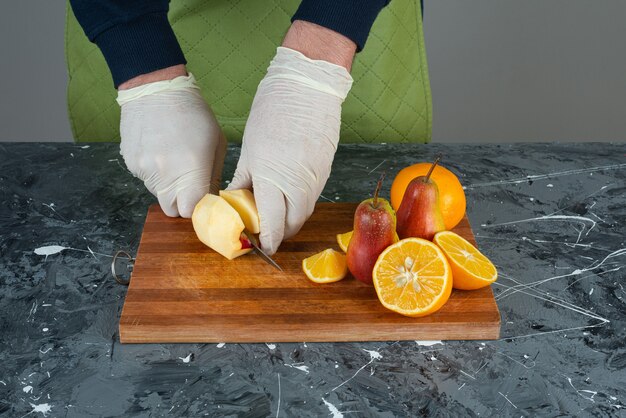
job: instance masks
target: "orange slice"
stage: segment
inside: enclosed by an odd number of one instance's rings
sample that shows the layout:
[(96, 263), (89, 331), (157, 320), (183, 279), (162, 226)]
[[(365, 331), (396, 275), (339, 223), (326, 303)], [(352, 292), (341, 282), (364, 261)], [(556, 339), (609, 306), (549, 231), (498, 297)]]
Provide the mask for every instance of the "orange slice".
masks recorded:
[(347, 275), (348, 269), (346, 260), (346, 256), (338, 251), (331, 249), (327, 249), (323, 251), (307, 258), (302, 261), (302, 268), (307, 277), (312, 281), (316, 283), (330, 283), (338, 281), (342, 279)]
[(453, 287), (457, 289), (468, 290), (478, 289), (487, 286), (497, 280), (497, 271), (492, 262), (475, 247), (466, 240), (454, 232), (448, 231), (443, 231), (436, 234), (433, 241), (442, 249), (448, 259), (452, 270), (453, 278)]
[(346, 253), (348, 248), (349, 243), (353, 233), (353, 231), (350, 231), (345, 233), (336, 235), (337, 242), (340, 248)]
[(452, 288), (452, 273), (448, 262), (442, 250), (431, 242), (420, 238), (408, 238), (399, 241), (383, 251), (378, 258), (373, 270), (373, 282), (380, 302), (387, 308), (403, 315), (415, 317), (425, 316), (433, 313), (440, 309), (449, 299)]

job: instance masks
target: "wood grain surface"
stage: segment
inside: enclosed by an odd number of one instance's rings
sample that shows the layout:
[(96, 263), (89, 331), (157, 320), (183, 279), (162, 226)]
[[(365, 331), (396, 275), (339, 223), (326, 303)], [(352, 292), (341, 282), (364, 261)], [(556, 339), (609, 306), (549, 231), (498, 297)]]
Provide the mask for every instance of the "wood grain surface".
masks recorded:
[[(156, 204), (149, 209), (120, 322), (120, 342), (125, 343), (209, 342), (290, 342), (423, 340), (498, 339), (500, 327), (500, 315), (490, 287), (472, 291), (454, 290), (447, 304), (435, 314), (422, 318), (408, 318), (387, 310), (379, 303), (374, 288), (361, 283), (350, 276), (339, 282), (323, 285), (311, 283), (301, 271), (302, 259), (327, 248), (338, 248), (334, 235), (351, 230), (356, 203), (320, 203), (312, 216), (297, 236), (283, 243), (274, 258), (285, 271), (281, 273), (252, 253), (230, 261), (205, 246), (197, 239), (190, 220), (165, 216)], [(471, 228), (466, 217), (454, 231), (475, 244)]]

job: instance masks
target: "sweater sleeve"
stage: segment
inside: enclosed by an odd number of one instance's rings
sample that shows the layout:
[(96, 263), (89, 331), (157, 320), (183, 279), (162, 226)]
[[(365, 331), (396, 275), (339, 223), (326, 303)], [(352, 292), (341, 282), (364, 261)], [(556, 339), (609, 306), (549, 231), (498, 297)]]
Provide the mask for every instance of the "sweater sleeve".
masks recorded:
[(292, 22), (296, 20), (301, 20), (311, 22), (335, 31), (354, 41), (357, 46), (357, 51), (362, 51), (372, 26), (380, 11), (388, 4), (390, 0), (303, 0), (295, 14), (292, 18)]
[(186, 63), (184, 55), (167, 18), (170, 0), (70, 0), (73, 11), (89, 40), (97, 45), (102, 52), (111, 72), (115, 87), (136, 76), (172, 66)]

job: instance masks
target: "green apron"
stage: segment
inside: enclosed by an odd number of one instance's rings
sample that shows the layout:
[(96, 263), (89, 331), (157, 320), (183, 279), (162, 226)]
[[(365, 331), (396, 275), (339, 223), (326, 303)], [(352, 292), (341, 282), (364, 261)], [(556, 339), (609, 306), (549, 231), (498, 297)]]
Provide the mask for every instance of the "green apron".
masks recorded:
[[(267, 67), (290, 24), (290, 18), (299, 4), (299, 0), (171, 0), (169, 19), (188, 61), (187, 69), (195, 75), (204, 96), (216, 115), (229, 141), (240, 142), (250, 107), (258, 84), (265, 74)], [(429, 142), (431, 137), (432, 117), (431, 98), (419, 0), (393, 0), (380, 14), (373, 27), (364, 50), (356, 56), (352, 69), (353, 87), (343, 106), (341, 140), (345, 143), (362, 143)], [(69, 76), (68, 107), (73, 135), (76, 141), (118, 141), (120, 110), (115, 100), (116, 92), (104, 58), (96, 46), (89, 42), (67, 3), (65, 46)]]

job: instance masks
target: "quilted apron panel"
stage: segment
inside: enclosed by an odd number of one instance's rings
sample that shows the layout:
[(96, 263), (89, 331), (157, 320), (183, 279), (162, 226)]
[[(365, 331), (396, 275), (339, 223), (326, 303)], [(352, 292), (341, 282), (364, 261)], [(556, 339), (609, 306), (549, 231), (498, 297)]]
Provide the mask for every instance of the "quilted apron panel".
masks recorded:
[[(248, 114), (256, 89), (290, 24), (290, 19), (299, 4), (299, 0), (171, 0), (169, 19), (188, 61), (187, 69), (195, 75), (204, 96), (216, 115), (230, 142), (240, 142)], [(373, 27), (364, 50), (356, 56), (352, 69), (353, 87), (343, 106), (341, 139), (343, 143), (428, 142), (431, 137), (432, 115), (431, 98), (419, 0), (393, 0), (380, 14)], [(115, 101), (116, 91), (103, 56), (95, 45), (89, 42), (74, 16), (68, 2), (65, 37), (66, 55), (69, 75), (68, 108), (75, 141), (119, 141), (119, 107)]]

